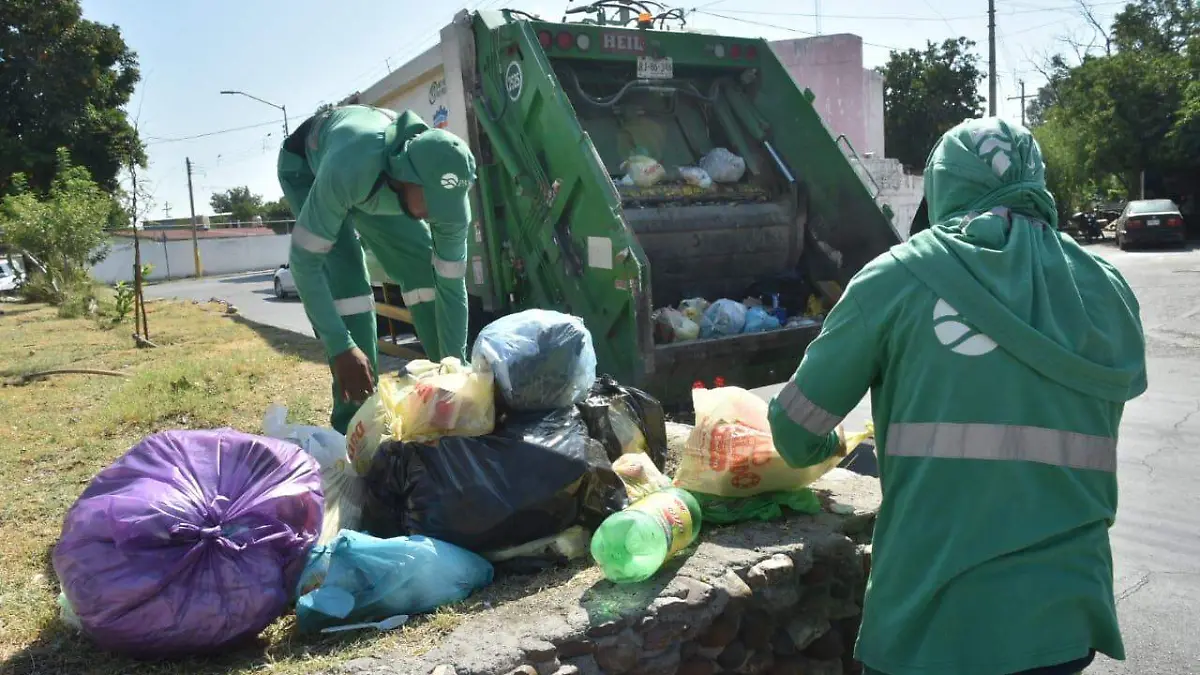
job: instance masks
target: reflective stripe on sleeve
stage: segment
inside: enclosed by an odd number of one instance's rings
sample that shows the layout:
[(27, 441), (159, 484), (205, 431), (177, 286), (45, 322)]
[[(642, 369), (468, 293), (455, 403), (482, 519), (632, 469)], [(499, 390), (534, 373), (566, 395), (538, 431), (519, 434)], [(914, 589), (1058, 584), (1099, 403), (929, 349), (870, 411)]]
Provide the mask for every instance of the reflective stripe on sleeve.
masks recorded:
[(456, 262), (448, 261), (441, 259), (435, 255), (432, 259), (432, 264), (436, 272), (440, 277), (448, 279), (457, 279), (465, 277), (467, 270), (467, 264), (466, 260)]
[(334, 300), (334, 306), (339, 316), (349, 316), (373, 311), (375, 307), (375, 302), (373, 296), (369, 295), (359, 296)]
[(402, 293), (402, 299), (405, 305), (409, 307), (425, 302), (432, 302), (435, 298), (435, 289), (427, 287), (414, 289)]
[(789, 381), (781, 391), (777, 398), (778, 402), (784, 409), (791, 420), (815, 435), (825, 435), (833, 431), (842, 420), (843, 416), (834, 415), (809, 400), (800, 390), (794, 381)]
[(291, 242), (292, 244), (312, 253), (319, 254), (326, 254), (333, 248), (334, 242), (327, 240), (316, 235), (305, 228), (298, 226), (293, 228)]
[(975, 423), (896, 423), (889, 427), (884, 451), (891, 456), (989, 460), (1027, 461), (1071, 468), (1115, 472), (1117, 461), (1117, 439), (1038, 427)]

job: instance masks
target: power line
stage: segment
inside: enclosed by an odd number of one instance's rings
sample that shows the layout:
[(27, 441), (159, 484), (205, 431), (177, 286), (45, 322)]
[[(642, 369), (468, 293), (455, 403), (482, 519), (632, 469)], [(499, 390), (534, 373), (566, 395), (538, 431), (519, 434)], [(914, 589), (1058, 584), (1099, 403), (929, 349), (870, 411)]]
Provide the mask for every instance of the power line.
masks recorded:
[(147, 137), (146, 145), (152, 145), (185, 141), (258, 128), (270, 125), (276, 125), (280, 123), (280, 119), (266, 122), (208, 132), (187, 136), (171, 138)]
[[(979, 18), (975, 15), (967, 15), (946, 17), (939, 14), (933, 17), (925, 16), (895, 15), (833, 15), (822, 13), (818, 16), (824, 19), (869, 20), (915, 22), (946, 22), (956, 20), (975, 20)], [(816, 18), (818, 14), (810, 12), (780, 12), (730, 9), (721, 11), (725, 13), (756, 16), (791, 16), (807, 18)], [(1003, 17), (1027, 14), (1072, 11), (1079, 9), (1077, 5), (1071, 6), (1047, 7), (1034, 9), (1016, 10), (1005, 12), (997, 12), (998, 17)], [(1092, 7), (1124, 5), (1124, 2), (1103, 2), (1101, 3), (1088, 3)], [(693, 13), (712, 14), (694, 8)]]
[[(818, 36), (814, 32), (802, 30), (776, 24), (754, 21), (737, 17), (706, 11), (695, 11), (694, 13), (713, 17), (759, 27), (765, 27), (785, 30), (794, 33), (809, 36)], [(863, 41), (862, 44), (894, 51), (901, 51), (901, 48), (887, 45)]]

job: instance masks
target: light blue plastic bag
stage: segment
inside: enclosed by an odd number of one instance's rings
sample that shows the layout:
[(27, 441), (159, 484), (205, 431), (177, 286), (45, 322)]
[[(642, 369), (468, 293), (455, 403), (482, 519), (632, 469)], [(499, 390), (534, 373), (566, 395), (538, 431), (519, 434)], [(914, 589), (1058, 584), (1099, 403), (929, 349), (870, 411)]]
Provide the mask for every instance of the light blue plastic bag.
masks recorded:
[(298, 627), (303, 632), (315, 632), (330, 626), (380, 620), (397, 615), (427, 613), (441, 606), (466, 599), (473, 592), (490, 584), (493, 578), (493, 566), (480, 556), (451, 544), (419, 536), (382, 539), (344, 529), (329, 545), (314, 547), (300, 581), (296, 609)]
[(747, 308), (742, 303), (728, 299), (720, 299), (707, 308), (700, 323), (701, 327), (701, 337), (715, 337), (736, 335), (742, 333), (745, 326), (747, 315)]
[(743, 333), (751, 333), (764, 332), (778, 329), (781, 325), (779, 319), (762, 307), (756, 306), (748, 309)]

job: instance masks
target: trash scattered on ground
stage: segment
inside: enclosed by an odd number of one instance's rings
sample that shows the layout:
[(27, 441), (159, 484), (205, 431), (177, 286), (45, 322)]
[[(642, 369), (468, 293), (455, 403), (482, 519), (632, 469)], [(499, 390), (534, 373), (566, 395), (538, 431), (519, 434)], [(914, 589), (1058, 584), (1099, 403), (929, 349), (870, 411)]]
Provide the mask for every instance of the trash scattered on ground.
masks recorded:
[(412, 618), (408, 615), (397, 615), (377, 622), (368, 622), (338, 626), (333, 626), (322, 629), (321, 632), (326, 634), (350, 631), (355, 630), (374, 629), (380, 632), (384, 632), (394, 630), (403, 626)]
[(320, 467), (322, 491), (324, 496), (324, 515), (318, 545), (331, 541), (342, 529), (355, 530), (360, 528), (362, 510), (366, 496), (366, 485), (350, 460), (345, 436), (332, 429), (312, 426), (287, 424), (287, 407), (276, 404), (269, 407), (264, 416), (262, 427), (265, 436), (291, 442), (297, 444), (317, 461)]
[(740, 334), (744, 329), (746, 322), (747, 308), (742, 303), (728, 299), (719, 299), (706, 309), (701, 321), (701, 337), (727, 336)]
[(298, 600), (296, 604), (297, 623), (301, 632), (314, 632), (331, 626), (377, 621), (396, 616), (430, 612), (441, 606), (463, 600), (473, 592), (491, 583), (493, 576), (493, 566), (481, 557), (454, 545), (421, 536), (380, 539), (360, 532), (342, 531), (330, 544), (315, 547), (310, 553), (297, 588)]
[(654, 464), (647, 455), (636, 453), (624, 454), (612, 463), (614, 470), (621, 479), (631, 500), (637, 501), (655, 492), (672, 487), (672, 482)]
[(774, 447), (767, 415), (768, 404), (750, 392), (735, 386), (715, 389), (696, 389), (692, 391), (696, 422), (684, 450), (680, 468), (674, 479), (675, 486), (709, 495), (741, 497), (784, 490), (794, 490), (808, 485), (836, 466), (841, 458), (836, 456), (815, 466), (799, 469), (788, 466)]
[(322, 499), (318, 463), (295, 444), (224, 429), (208, 431), (170, 431), (149, 436), (96, 476), (68, 512), (52, 559), (64, 593), (86, 634), (104, 649), (142, 657), (208, 654), (259, 633), (288, 609), (308, 549), (317, 541), (322, 519)]
[(581, 526), (574, 526), (556, 535), (540, 539), (521, 545), (487, 553), (483, 556), (505, 574), (528, 575), (540, 572), (554, 566), (564, 564), (587, 555), (592, 532)]
[(702, 520), (700, 508), (692, 494), (677, 488), (670, 488), (651, 494), (605, 520), (594, 535), (591, 546), (592, 555), (607, 579), (615, 583), (636, 583), (650, 578), (670, 558), (690, 546), (700, 531)]
[(628, 500), (600, 443), (588, 437), (579, 412), (574, 407), (545, 413), (510, 414), (493, 434), (474, 438), (446, 437), (433, 444), (386, 441), (380, 449), (367, 476), (369, 494), (364, 516), (364, 529), (378, 536), (423, 534), (479, 552), (515, 546), (558, 533), (577, 523), (594, 521), (622, 508)]
[(719, 183), (736, 183), (742, 179), (746, 169), (745, 160), (727, 149), (718, 147), (706, 154), (700, 161), (700, 166), (710, 177), (712, 181)]
[(697, 492), (693, 494), (700, 506), (705, 523), (716, 525), (727, 525), (750, 521), (769, 521), (781, 519), (785, 516), (784, 508), (800, 513), (815, 514), (821, 510), (821, 504), (815, 493), (806, 487), (798, 490), (772, 492), (746, 497), (724, 497), (708, 495)]
[(694, 340), (699, 337), (701, 330), (698, 324), (685, 316), (681, 311), (670, 307), (665, 307), (654, 311), (652, 315), (654, 326), (655, 341), (662, 344)]
[(654, 465), (664, 468), (668, 450), (666, 430), (666, 415), (660, 402), (645, 392), (635, 388), (622, 385), (611, 377), (603, 376), (596, 381), (587, 400), (578, 406), (591, 437), (603, 443), (608, 457), (613, 460), (630, 453), (646, 453)]
[(709, 188), (714, 183), (706, 170), (696, 166), (684, 166), (678, 168), (678, 173), (685, 183), (702, 188)]
[(494, 374), (498, 393), (509, 409), (520, 411), (554, 410), (571, 407), (585, 399), (596, 378), (596, 355), (591, 336), (580, 318), (553, 311), (535, 309), (509, 315), (495, 321), (481, 331), (474, 345), (472, 359), (476, 369), (489, 368)]

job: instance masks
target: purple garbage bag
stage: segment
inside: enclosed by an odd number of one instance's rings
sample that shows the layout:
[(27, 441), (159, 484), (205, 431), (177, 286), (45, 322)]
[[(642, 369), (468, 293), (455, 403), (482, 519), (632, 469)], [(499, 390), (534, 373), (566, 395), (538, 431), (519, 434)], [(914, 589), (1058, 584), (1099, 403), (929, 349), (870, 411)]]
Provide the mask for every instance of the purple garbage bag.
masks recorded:
[(149, 436), (96, 476), (68, 513), (52, 559), (63, 589), (85, 631), (100, 647), (139, 657), (170, 657), (206, 652), (255, 636), (288, 609), (309, 550), (319, 537), (324, 507), (318, 463), (294, 444), (223, 429), (210, 431), (171, 431)]

